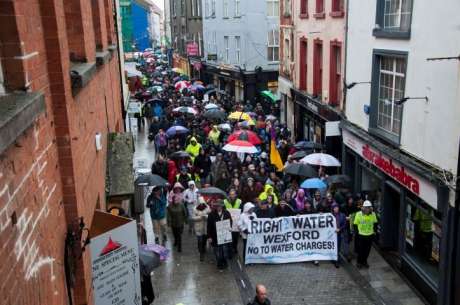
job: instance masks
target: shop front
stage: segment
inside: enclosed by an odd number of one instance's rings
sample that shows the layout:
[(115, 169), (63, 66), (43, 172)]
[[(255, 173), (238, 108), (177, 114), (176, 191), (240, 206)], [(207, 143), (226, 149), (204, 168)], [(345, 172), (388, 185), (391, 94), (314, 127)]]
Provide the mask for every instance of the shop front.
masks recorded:
[(431, 304), (436, 304), (436, 300), (440, 281), (440, 263), (442, 259), (441, 242), (445, 228), (444, 223), (443, 212), (448, 205), (449, 195), (448, 188), (439, 181), (433, 181), (432, 170), (413, 158), (404, 155), (373, 138), (363, 131), (343, 121), (342, 125), (343, 151), (343, 172), (351, 177), (353, 190), (360, 193), (372, 202), (379, 221), (377, 232), (378, 236), (376, 243), (383, 256), (395, 267), (400, 270)]
[(278, 88), (280, 95), (280, 122), (287, 125), (289, 129), (293, 130), (294, 126), (294, 112), (292, 102), (292, 97), (291, 90), (293, 85), (290, 80), (282, 76), (280, 76), (278, 80)]
[(188, 59), (183, 57), (176, 53), (174, 53), (173, 56), (173, 67), (175, 68), (179, 68), (183, 71), (189, 76), (190, 76), (189, 63)]
[(302, 141), (304, 140), (322, 144), (326, 152), (340, 159), (341, 159), (341, 141), (340, 133), (338, 129), (338, 125), (341, 119), (340, 114), (334, 109), (326, 104), (317, 101), (313, 98), (295, 89), (291, 89), (292, 97), (294, 101), (294, 108), (295, 118), (294, 122), (295, 138), (296, 141)]
[(201, 76), (202, 64), (201, 57), (197, 56), (189, 56), (189, 66), (190, 76), (192, 79), (196, 79), (201, 80)]

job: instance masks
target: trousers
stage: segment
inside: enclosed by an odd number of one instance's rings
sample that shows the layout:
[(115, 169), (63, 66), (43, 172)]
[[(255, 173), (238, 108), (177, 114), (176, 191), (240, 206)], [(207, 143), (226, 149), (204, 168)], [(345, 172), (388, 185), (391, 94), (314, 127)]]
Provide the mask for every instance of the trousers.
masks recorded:
[(367, 260), (369, 256), (371, 248), (374, 235), (365, 236), (363, 235), (357, 235), (357, 239), (356, 241), (358, 242), (357, 247), (358, 256), (357, 259), (357, 263), (363, 265), (367, 265)]

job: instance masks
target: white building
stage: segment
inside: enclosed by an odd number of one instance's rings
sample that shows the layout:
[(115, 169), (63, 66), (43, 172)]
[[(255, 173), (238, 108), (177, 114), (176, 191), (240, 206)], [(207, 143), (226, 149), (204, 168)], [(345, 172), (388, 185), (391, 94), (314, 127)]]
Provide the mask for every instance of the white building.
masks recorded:
[(164, 0), (164, 32), (165, 42), (167, 46), (170, 46), (172, 41), (171, 40), (172, 35), (171, 34), (171, 19), (170, 4), (170, 0)]
[[(443, 249), (439, 250), (440, 243), (448, 234), (449, 206), (453, 204), (453, 190), (448, 178), (457, 176), (460, 128), (460, 73), (458, 60), (429, 60), (433, 58), (458, 56), (460, 52), (460, 20), (458, 16), (460, 2), (456, 0), (434, 1), (388, 0), (351, 0), (348, 5), (348, 26), (346, 58), (346, 82), (348, 86), (345, 109), (346, 120), (342, 123), (344, 172), (352, 177), (354, 189), (367, 194), (374, 204), (380, 220), (380, 246), (397, 253), (401, 270), (406, 273), (428, 300), (433, 301), (444, 284)], [(423, 222), (432, 224), (431, 229), (421, 228)]]
[(164, 37), (163, 12), (156, 4), (152, 2), (152, 6), (150, 8), (150, 20), (149, 25), (151, 34), (151, 38), (154, 46), (160, 46), (162, 43), (162, 38)]

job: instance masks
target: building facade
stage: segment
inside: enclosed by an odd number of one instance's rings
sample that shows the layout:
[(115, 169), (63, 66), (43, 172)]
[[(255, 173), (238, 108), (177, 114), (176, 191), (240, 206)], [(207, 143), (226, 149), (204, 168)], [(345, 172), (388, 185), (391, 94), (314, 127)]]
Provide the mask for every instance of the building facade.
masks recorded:
[(203, 52), (203, 35), (202, 12), (202, 5), (200, 0), (170, 0), (171, 38), (172, 46), (174, 50), (173, 59), (173, 66), (181, 69), (191, 77), (200, 77), (201, 63), (201, 59)]
[(151, 13), (153, 9), (153, 3), (150, 2), (150, 0), (133, 0), (131, 6), (132, 4), (133, 40), (133, 45), (134, 51), (142, 51), (148, 48), (152, 48), (154, 39), (153, 35), (154, 33), (152, 29), (153, 25), (152, 23)]
[(2, 1), (0, 16), (2, 27), (0, 31), (0, 68), (1, 72), (0, 117), (0, 238), (2, 245), (0, 252), (1, 265), (0, 296), (3, 304), (47, 304), (51, 305), (74, 304), (92, 304), (92, 270), (89, 250), (82, 252), (79, 231), (79, 222), (86, 228), (91, 227), (95, 209), (105, 209), (106, 150), (108, 133), (122, 130), (120, 74), (112, 1), (49, 0), (23, 1)]
[(150, 8), (150, 35), (152, 39), (152, 43), (154, 47), (160, 46), (164, 45), (164, 31), (163, 16), (163, 12), (157, 5), (152, 2), (152, 4)]
[(170, 0), (164, 0), (164, 29), (165, 39), (164, 43), (167, 48), (171, 47), (172, 38), (171, 27), (171, 7)]
[(347, 86), (345, 119), (342, 123), (343, 143), (343, 172), (352, 178), (354, 190), (365, 194), (373, 203), (379, 219), (379, 247), (396, 268), (400, 269), (431, 304), (454, 304), (453, 296), (458, 290), (458, 286), (453, 290), (455, 272), (458, 262), (452, 256), (458, 234), (458, 198), (455, 205), (455, 179), (458, 169), (460, 126), (459, 122), (460, 108), (459, 66), (457, 60), (431, 60), (435, 58), (453, 56), (460, 50), (460, 43), (456, 13), (460, 8), (459, 1), (447, 1), (440, 5), (418, 1), (375, 0), (362, 2), (350, 1), (348, 15), (346, 78)]
[(340, 139), (338, 127), (343, 97), (344, 56), (345, 34), (345, 0), (339, 0), (327, 1), (323, 0), (311, 1), (303, 0), (294, 2), (294, 55), (295, 64), (293, 73), (294, 77), (292, 96), (293, 106), (289, 107), (288, 117), (292, 117), (295, 112), (294, 133), (296, 140), (305, 140), (323, 144), (327, 152), (336, 156), (340, 157)]
[(245, 101), (254, 99), (259, 95), (260, 91), (270, 89), (277, 92), (279, 56), (279, 0), (255, 0), (251, 1), (229, 0), (218, 1), (214, 0), (202, 0), (204, 11), (203, 21), (204, 37), (204, 72), (207, 81), (228, 92), (238, 101)]

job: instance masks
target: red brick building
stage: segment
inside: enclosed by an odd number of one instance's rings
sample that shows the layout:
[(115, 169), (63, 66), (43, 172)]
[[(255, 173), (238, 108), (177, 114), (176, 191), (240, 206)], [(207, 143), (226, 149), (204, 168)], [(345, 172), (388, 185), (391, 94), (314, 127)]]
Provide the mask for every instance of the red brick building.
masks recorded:
[[(73, 251), (79, 248), (77, 236), (74, 248), (65, 246), (69, 225), (78, 228), (78, 217), (82, 217), (86, 228), (90, 228), (94, 209), (105, 207), (105, 186), (107, 133), (123, 130), (119, 62), (115, 29), (113, 0), (6, 0), (0, 2), (0, 229), (0, 303), (9, 305), (22, 304), (33, 305), (92, 304), (90, 251), (80, 253)], [(97, 149), (96, 140), (101, 137), (101, 148)]]

